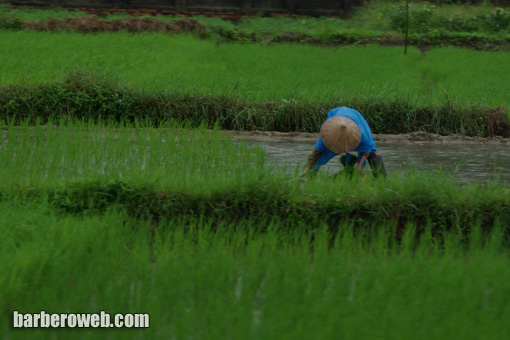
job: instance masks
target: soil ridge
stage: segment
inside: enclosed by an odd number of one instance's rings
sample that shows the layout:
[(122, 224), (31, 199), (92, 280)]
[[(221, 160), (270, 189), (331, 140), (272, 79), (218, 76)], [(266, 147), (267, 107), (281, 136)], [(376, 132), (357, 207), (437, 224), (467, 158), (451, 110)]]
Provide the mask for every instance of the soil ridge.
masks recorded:
[[(317, 46), (336, 47), (348, 45), (358, 45), (377, 44), (383, 46), (403, 46), (405, 42), (404, 35), (396, 33), (386, 33), (373, 36), (355, 35), (343, 33), (333, 34), (326, 39), (314, 37), (305, 33), (290, 31), (284, 31), (274, 37), (262, 34), (239, 32), (233, 32), (229, 30), (215, 29), (190, 18), (184, 18), (174, 21), (167, 22), (151, 17), (137, 17), (109, 20), (103, 20), (94, 15), (73, 18), (55, 19), (37, 22), (25, 21), (21, 22), (21, 28), (30, 30), (43, 31), (56, 31), (61, 30), (85, 33), (112, 32), (125, 31), (133, 33), (139, 32), (193, 33), (203, 36), (207, 30), (219, 35), (220, 39), (226, 42), (245, 41), (267, 43), (297, 43)], [(412, 46), (416, 46), (423, 52), (435, 47), (453, 46), (477, 50), (510, 50), (510, 38), (494, 38), (475, 35), (456, 34), (455, 32), (444, 32), (436, 36), (426, 34), (410, 37), (408, 44)]]
[[(468, 136), (457, 134), (442, 135), (438, 134), (419, 131), (403, 134), (375, 134), (373, 135), (376, 142), (389, 143), (403, 142), (408, 143), (438, 143), (446, 144), (465, 143), (488, 144), (505, 144), (510, 145), (510, 138), (505, 138), (501, 136), (490, 137), (472, 136)], [(246, 131), (224, 130), (221, 132), (231, 136), (234, 140), (267, 141), (298, 142), (309, 142), (316, 141), (319, 136), (319, 133), (293, 132), (263, 131)]]

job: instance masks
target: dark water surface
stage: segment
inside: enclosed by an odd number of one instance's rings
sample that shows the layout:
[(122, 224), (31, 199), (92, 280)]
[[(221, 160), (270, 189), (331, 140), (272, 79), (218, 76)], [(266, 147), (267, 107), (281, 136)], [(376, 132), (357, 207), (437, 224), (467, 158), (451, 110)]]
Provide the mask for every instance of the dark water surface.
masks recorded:
[[(443, 172), (452, 174), (460, 182), (480, 181), (486, 182), (499, 177), (505, 183), (510, 184), (510, 149), (509, 145), (465, 143), (456, 143), (450, 144), (430, 142), (377, 142), (378, 154), (382, 156), (388, 173), (402, 173), (410, 168), (417, 170), (438, 171), (443, 170)], [(269, 164), (284, 166), (293, 171), (296, 167), (305, 168), (308, 156), (314, 147), (315, 141), (306, 142), (282, 141), (265, 141), (245, 141), (250, 145), (260, 145), (266, 152)], [(333, 173), (337, 171), (342, 167), (337, 156), (320, 169)]]

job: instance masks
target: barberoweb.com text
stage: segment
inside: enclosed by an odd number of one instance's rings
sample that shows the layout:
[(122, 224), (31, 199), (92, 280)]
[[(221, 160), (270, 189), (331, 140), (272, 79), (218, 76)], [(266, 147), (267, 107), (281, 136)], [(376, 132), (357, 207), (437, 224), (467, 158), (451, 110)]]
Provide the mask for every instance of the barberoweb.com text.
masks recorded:
[(43, 311), (34, 314), (26, 313), (20, 313), (14, 310), (13, 317), (13, 327), (16, 328), (149, 328), (149, 314), (114, 314), (113, 316), (103, 310), (99, 313), (68, 313), (64, 314), (54, 313), (47, 313)]

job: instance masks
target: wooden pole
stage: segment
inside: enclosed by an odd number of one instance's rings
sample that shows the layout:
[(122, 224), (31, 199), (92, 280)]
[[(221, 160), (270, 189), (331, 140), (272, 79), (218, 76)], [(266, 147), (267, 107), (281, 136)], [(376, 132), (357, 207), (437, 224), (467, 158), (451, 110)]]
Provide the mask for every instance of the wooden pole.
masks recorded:
[(409, 14), (409, 0), (406, 0), (406, 12), (405, 29), (405, 47), (404, 54), (407, 55), (408, 36), (408, 32)]

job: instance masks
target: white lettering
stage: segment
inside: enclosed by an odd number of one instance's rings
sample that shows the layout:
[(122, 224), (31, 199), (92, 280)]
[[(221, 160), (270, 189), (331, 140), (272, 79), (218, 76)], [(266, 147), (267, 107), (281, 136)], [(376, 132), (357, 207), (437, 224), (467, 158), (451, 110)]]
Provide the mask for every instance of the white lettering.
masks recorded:
[(101, 311), (101, 327), (109, 327), (111, 326), (110, 321), (110, 315), (104, 311)]
[(114, 324), (115, 322), (115, 327), (121, 328), (122, 326), (123, 328), (123, 315), (119, 314), (117, 314), (116, 316), (115, 314)]
[(25, 314), (24, 316), (24, 320), (23, 327), (25, 327), (29, 328), (33, 327), (32, 320), (32, 315), (30, 314)]
[(17, 311), (14, 311), (13, 316), (13, 327), (18, 328), (24, 327), (23, 326), (23, 314), (21, 314)]
[(100, 324), (100, 316), (97, 314), (92, 314), (91, 317), (91, 326), (94, 328), (98, 328)]
[(41, 311), (40, 314), (41, 317), (40, 322), (40, 327), (46, 328), (50, 327), (50, 314), (45, 313), (45, 311)]
[(72, 328), (76, 327), (77, 323), (77, 318), (75, 314), (69, 314), (67, 317), (67, 326), (71, 328)]
[(77, 317), (77, 321), (78, 327), (82, 328), (86, 328), (90, 327), (90, 321), (91, 315), (89, 314), (77, 314), (76, 317)]
[(138, 314), (138, 318), (136, 319), (135, 326), (137, 328), (149, 328), (150, 326), (150, 318), (149, 314), (145, 313), (147, 314)]
[(124, 317), (124, 326), (128, 328), (134, 327), (133, 326), (134, 322), (133, 321), (133, 315), (131, 314), (126, 314)]
[(24, 314), (17, 311), (13, 311), (13, 328), (63, 328), (67, 327), (72, 328), (78, 327), (79, 328), (110, 328), (115, 327), (120, 328), (124, 327), (129, 328), (149, 328), (150, 314), (115, 314), (113, 324), (111, 321), (111, 315), (102, 310), (100, 313), (83, 313), (77, 314), (69, 313), (55, 314), (42, 311), (33, 314), (29, 313)]
[(58, 328), (60, 324), (59, 320), (60, 322), (60, 316), (57, 314), (52, 314), (51, 317), (51, 327), (57, 328), (57, 326)]
[(41, 317), (41, 315), (39, 314), (34, 314), (33, 317), (33, 327), (39, 327), (39, 321)]

